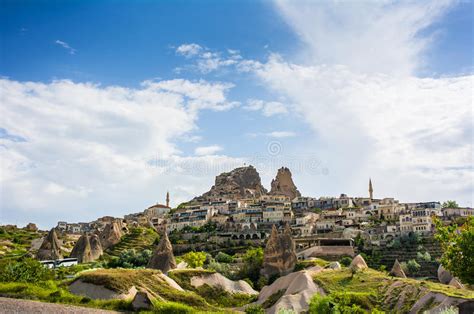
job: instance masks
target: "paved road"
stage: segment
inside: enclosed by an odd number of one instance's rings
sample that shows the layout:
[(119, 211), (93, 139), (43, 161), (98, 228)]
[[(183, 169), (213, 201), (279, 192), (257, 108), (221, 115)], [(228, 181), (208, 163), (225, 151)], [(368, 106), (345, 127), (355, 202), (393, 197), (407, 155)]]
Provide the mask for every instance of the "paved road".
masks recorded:
[(118, 312), (96, 309), (76, 306), (52, 303), (47, 303), (43, 302), (26, 300), (7, 298), (0, 297), (0, 313), (47, 313), (64, 314), (68, 313), (87, 314), (91, 313), (94, 314), (105, 314), (120, 313)]

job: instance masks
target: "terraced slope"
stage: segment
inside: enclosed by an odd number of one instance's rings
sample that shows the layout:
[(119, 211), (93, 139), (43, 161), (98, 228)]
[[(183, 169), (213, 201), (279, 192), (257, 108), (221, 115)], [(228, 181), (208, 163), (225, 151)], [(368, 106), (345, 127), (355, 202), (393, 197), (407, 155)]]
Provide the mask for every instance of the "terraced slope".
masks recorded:
[(36, 232), (25, 230), (17, 228), (12, 228), (0, 227), (0, 259), (14, 259), (19, 258), (25, 255), (32, 247), (32, 241), (35, 240), (41, 241), (40, 239), (46, 234), (40, 231)]
[(159, 236), (155, 230), (148, 228), (138, 227), (130, 230), (127, 234), (122, 237), (120, 242), (110, 248), (106, 252), (107, 254), (113, 256), (118, 256), (123, 251), (129, 249), (133, 249), (139, 251), (146, 249), (153, 250), (153, 244), (155, 240)]

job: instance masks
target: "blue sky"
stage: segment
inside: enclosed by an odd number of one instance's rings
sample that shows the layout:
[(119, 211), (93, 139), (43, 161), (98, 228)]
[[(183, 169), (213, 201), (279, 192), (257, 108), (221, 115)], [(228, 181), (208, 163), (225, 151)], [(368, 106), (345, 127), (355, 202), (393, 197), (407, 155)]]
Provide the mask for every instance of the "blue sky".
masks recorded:
[(230, 1), (1, 1), (0, 20), (1, 47), (0, 64), (2, 108), (0, 131), (2, 167), (2, 194), (0, 222), (23, 224), (33, 220), (46, 228), (62, 218), (71, 221), (91, 220), (100, 215), (119, 215), (140, 210), (157, 201), (162, 202), (168, 189), (175, 205), (207, 190), (218, 173), (246, 163), (254, 163), (259, 169), (266, 187), (280, 166), (293, 166), (294, 180), (304, 195), (313, 196), (347, 194), (366, 195), (368, 177), (372, 177), (378, 196), (396, 197), (403, 201), (456, 199), (462, 204), (472, 206), (472, 134), (473, 2), (447, 0), (432, 2), (386, 2)]

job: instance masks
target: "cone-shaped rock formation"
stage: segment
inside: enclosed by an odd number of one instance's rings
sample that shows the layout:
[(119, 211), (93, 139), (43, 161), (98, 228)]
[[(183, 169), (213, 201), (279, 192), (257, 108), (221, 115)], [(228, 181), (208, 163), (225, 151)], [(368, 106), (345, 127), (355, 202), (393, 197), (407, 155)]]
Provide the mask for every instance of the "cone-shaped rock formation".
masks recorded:
[(76, 243), (70, 255), (72, 257), (77, 258), (79, 263), (84, 263), (91, 262), (99, 258), (103, 253), (99, 238), (95, 234), (90, 236), (86, 234), (83, 234)]
[(272, 227), (271, 234), (264, 250), (264, 259), (262, 273), (265, 277), (270, 277), (273, 275), (285, 275), (293, 271), (297, 261), (295, 244), (291, 235), (291, 230), (288, 224), (287, 224), (282, 234), (279, 234), (275, 226)]
[(390, 272), (390, 275), (396, 277), (402, 278), (406, 278), (406, 275), (402, 268), (400, 263), (399, 263), (398, 259), (396, 259), (392, 268)]
[(363, 257), (359, 254), (353, 259), (350, 265), (350, 268), (355, 271), (365, 269), (369, 268), (368, 267)]
[(44, 240), (39, 250), (38, 249), (37, 258), (40, 260), (52, 260), (61, 259), (63, 258), (61, 254), (60, 248), (60, 244), (59, 240), (57, 236), (56, 229), (52, 228)]
[(290, 170), (285, 167), (281, 167), (278, 171), (275, 179), (272, 180), (271, 185), (271, 190), (269, 194), (274, 195), (283, 195), (288, 196), (291, 200), (296, 197), (300, 197), (301, 195), (294, 183), (292, 179), (292, 175)]
[(106, 225), (106, 226), (100, 235), (100, 240), (102, 247), (104, 250), (118, 243), (123, 235), (120, 223), (118, 221), (114, 221), (111, 223)]
[(161, 270), (165, 274), (170, 270), (176, 268), (176, 263), (173, 252), (173, 249), (168, 237), (166, 231), (165, 231), (149, 262), (147, 267)]

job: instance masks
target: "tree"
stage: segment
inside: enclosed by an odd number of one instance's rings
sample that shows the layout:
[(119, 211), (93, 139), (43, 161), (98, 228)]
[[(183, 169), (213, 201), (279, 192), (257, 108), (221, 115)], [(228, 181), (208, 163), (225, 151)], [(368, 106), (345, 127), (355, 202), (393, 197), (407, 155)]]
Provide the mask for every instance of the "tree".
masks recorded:
[(470, 284), (474, 284), (474, 256), (474, 216), (470, 216), (462, 226), (455, 224), (444, 226), (441, 220), (434, 218), (434, 222), (436, 227), (435, 239), (439, 241), (443, 251), (441, 262), (444, 268), (450, 271), (454, 276), (459, 278), (463, 282)]
[(247, 250), (242, 259), (243, 259), (244, 264), (241, 270), (241, 278), (248, 278), (257, 285), (260, 275), (260, 271), (262, 267), (263, 261), (263, 249), (260, 247), (256, 248), (251, 248)]
[(452, 200), (448, 200), (442, 204), (442, 207), (445, 208), (459, 208), (459, 206), (456, 201)]
[(152, 251), (147, 249), (138, 252), (133, 249), (128, 249), (121, 252), (119, 256), (113, 258), (108, 262), (107, 266), (113, 268), (119, 267), (126, 268), (143, 267), (147, 265), (152, 255)]
[(206, 253), (202, 252), (197, 252), (191, 251), (182, 256), (183, 260), (192, 268), (202, 267), (203, 266), (206, 259)]

